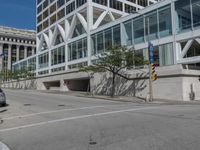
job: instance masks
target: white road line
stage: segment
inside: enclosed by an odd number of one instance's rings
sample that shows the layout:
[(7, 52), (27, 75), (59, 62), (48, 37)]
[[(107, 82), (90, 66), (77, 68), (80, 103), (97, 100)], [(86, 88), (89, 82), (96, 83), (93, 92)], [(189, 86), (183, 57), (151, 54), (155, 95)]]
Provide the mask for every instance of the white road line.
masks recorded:
[[(112, 106), (119, 106), (119, 105), (102, 105), (100, 106), (83, 107), (79, 108), (65, 109), (57, 110), (42, 112), (29, 114), (25, 115), (15, 116), (3, 118), (0, 119), (5, 120), (10, 120), (19, 118), (23, 118), (35, 116), (45, 114), (57, 113), (62, 112), (72, 111), (79, 110), (91, 109), (98, 108), (102, 108)], [(120, 107), (121, 106), (122, 106), (121, 104)]]
[(116, 111), (113, 111), (101, 113), (99, 113), (88, 115), (84, 115), (72, 117), (68, 117), (66, 118), (53, 120), (42, 122), (31, 124), (26, 125), (22, 126), (19, 126), (11, 128), (0, 129), (0, 133), (3, 132), (11, 131), (21, 129), (33, 127), (44, 125), (60, 122), (62, 122), (72, 120), (82, 119), (86, 118), (95, 117), (108, 115), (113, 114), (128, 112), (131, 112), (140, 110), (144, 110), (157, 108), (159, 107), (144, 107), (146, 108), (142, 108), (128, 109)]

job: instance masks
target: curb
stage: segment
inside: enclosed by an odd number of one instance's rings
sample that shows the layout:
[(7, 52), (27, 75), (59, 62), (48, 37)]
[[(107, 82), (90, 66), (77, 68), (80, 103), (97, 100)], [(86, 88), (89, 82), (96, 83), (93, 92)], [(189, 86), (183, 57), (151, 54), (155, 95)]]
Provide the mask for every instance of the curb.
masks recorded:
[(8, 148), (9, 147), (4, 144), (5, 143), (0, 142), (0, 149), (3, 150), (11, 150)]
[(138, 99), (127, 99), (120, 97), (112, 98), (108, 97), (94, 96), (79, 95), (76, 95), (76, 97), (78, 97), (91, 98), (92, 100), (92, 98), (105, 100), (119, 102), (125, 102), (140, 103), (145, 103), (145, 101)]

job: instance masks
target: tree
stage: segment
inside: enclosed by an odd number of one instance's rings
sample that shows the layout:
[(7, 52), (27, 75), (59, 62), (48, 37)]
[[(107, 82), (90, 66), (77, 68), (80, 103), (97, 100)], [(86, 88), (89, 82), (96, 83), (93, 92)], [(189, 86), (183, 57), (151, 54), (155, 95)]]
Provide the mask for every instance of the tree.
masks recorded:
[(131, 68), (135, 65), (138, 64), (143, 65), (147, 63), (144, 59), (144, 58), (136, 54), (134, 50), (131, 48), (116, 46), (115, 46), (111, 48), (107, 51), (98, 55), (97, 56), (97, 63), (80, 69), (80, 71), (84, 71), (86, 72), (90, 71), (95, 72), (110, 72), (112, 75), (112, 84), (111, 97), (114, 97), (115, 95), (115, 82), (116, 76), (118, 76), (128, 79), (125, 75), (122, 74), (125, 72), (122, 72), (123, 70)]

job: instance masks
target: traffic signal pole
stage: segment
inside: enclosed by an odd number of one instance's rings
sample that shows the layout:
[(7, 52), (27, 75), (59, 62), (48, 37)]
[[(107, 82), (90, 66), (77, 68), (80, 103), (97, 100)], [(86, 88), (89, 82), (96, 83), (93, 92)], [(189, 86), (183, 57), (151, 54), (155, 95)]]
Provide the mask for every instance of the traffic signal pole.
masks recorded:
[(148, 48), (149, 62), (149, 99), (148, 99), (151, 103), (153, 100), (153, 89), (151, 75), (152, 71), (151, 67), (152, 69), (152, 59), (151, 61), (152, 57), (151, 59), (152, 55), (153, 52), (151, 50), (151, 46), (152, 46), (150, 42), (150, 36), (149, 38), (150, 34), (150, 27), (149, 16), (147, 19), (147, 28), (148, 32), (147, 30), (148, 34), (147, 32), (148, 38), (147, 37), (148, 41), (148, 45), (149, 44)]
[(148, 57), (149, 61), (149, 92), (147, 96), (146, 101), (152, 102), (153, 100), (153, 85), (152, 87), (153, 80), (151, 78), (152, 69), (151, 69), (153, 64), (154, 64), (153, 58), (152, 54), (153, 56), (153, 50), (150, 50), (150, 46), (152, 46), (153, 49), (153, 46), (150, 41), (150, 36), (149, 38), (150, 34), (150, 24), (149, 17), (146, 18), (145, 15), (140, 13), (137, 11), (133, 11), (133, 13), (136, 13), (142, 15), (144, 19), (144, 20), (146, 24), (146, 20), (147, 18), (147, 31), (148, 29), (147, 33), (148, 37), (147, 36), (147, 41), (149, 45), (148, 51), (149, 59)]

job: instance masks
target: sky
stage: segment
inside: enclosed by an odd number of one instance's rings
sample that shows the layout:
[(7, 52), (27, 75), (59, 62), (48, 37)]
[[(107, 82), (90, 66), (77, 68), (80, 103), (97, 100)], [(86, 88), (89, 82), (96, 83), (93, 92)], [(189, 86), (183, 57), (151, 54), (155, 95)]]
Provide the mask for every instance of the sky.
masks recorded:
[(35, 8), (36, 0), (0, 0), (0, 25), (17, 28), (24, 29), (28, 29), (35, 30)]

